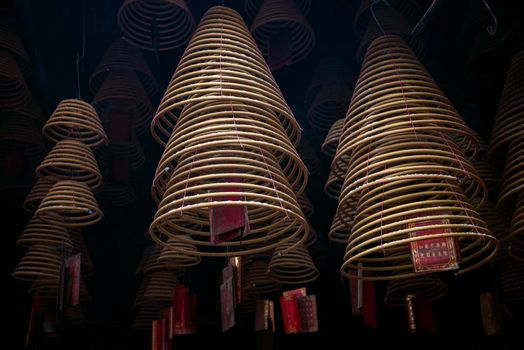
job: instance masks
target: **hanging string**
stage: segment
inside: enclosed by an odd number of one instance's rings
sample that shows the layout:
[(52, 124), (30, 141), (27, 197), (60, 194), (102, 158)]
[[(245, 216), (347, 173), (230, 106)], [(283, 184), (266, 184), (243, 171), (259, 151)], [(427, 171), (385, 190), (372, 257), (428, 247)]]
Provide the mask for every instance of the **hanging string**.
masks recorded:
[(493, 20), (493, 26), (489, 25), (486, 28), (487, 32), (491, 35), (493, 35), (496, 33), (498, 26), (498, 21), (490, 6), (489, 5), (486, 0), (482, 0), (483, 3)]
[(383, 1), (386, 5), (390, 6), (388, 2), (385, 0), (374, 0), (372, 4), (371, 3), (370, 11), (373, 18), (382, 34), (382, 35), (386, 35), (386, 34), (381, 24), (375, 14), (374, 10), (374, 6), (380, 2)]
[(81, 53), (77, 52), (76, 59), (76, 65), (77, 83), (77, 96), (79, 100), (83, 99), (81, 97), (80, 71), (79, 67), (80, 63), (80, 54)]

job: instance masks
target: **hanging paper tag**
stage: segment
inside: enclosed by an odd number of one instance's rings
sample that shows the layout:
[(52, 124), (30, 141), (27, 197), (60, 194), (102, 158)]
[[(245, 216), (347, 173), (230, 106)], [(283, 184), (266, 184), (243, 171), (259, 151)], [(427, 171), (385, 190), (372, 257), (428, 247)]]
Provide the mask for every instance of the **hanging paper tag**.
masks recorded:
[(406, 297), (406, 304), (408, 315), (408, 322), (410, 333), (419, 333), (429, 335), (436, 335), (436, 327), (431, 302), (426, 297), (421, 294), (408, 294)]
[(376, 315), (376, 300), (375, 287), (374, 282), (370, 281), (363, 281), (363, 321), (364, 325), (372, 328), (376, 328), (377, 324)]
[(493, 293), (484, 293), (480, 295), (480, 305), (481, 317), (483, 326), (484, 334), (488, 336), (501, 335), (502, 331), (501, 322), (501, 318), (499, 310), (496, 299)]
[(302, 330), (301, 325), (302, 321), (300, 315), (299, 307), (297, 298), (291, 294), (287, 296), (281, 296), (280, 299), (282, 318), (284, 329), (285, 334), (293, 334), (300, 333)]
[(267, 44), (268, 48), (268, 60), (269, 60), (268, 64), (272, 72), (278, 69), (291, 64), (292, 62), (292, 54), (291, 47), (290, 28), (283, 28), (283, 29), (272, 35), (269, 39)]
[(81, 254), (79, 253), (69, 257), (66, 261), (67, 275), (67, 283), (68, 305), (78, 305), (79, 303), (80, 288), (81, 268)]
[(222, 332), (227, 331), (235, 325), (234, 297), (233, 282), (233, 278), (229, 278), (220, 285), (221, 314), (222, 326)]
[(42, 325), (43, 305), (42, 300), (37, 296), (33, 296), (31, 312), (29, 322), (28, 328), (26, 336), (25, 347), (29, 349), (34, 349), (35, 347), (38, 333)]
[(237, 305), (235, 289), (236, 288), (235, 279), (235, 271), (233, 266), (231, 265), (227, 265), (222, 271), (222, 279), (223, 283), (225, 283), (231, 281), (233, 292), (233, 308), (236, 308)]
[(298, 297), (298, 302), (301, 318), (301, 325), (302, 333), (317, 332), (319, 331), (317, 309), (316, 295), (307, 295), (309, 296)]
[(237, 256), (235, 257), (230, 257), (229, 260), (229, 265), (233, 266), (234, 270), (234, 277), (235, 297), (235, 301), (236, 305), (240, 304), (242, 301), (242, 261), (241, 257)]
[(189, 289), (179, 284), (175, 286), (173, 294), (173, 300), (172, 304), (174, 313), (173, 334), (176, 335), (187, 334), (187, 328), (189, 324), (190, 319), (189, 312)]
[(109, 136), (111, 143), (124, 142), (128, 142), (131, 140), (133, 132), (132, 129), (132, 117), (129, 112), (114, 110), (109, 111)]
[(158, 320), (153, 320), (152, 323), (152, 350), (167, 350), (166, 337), (166, 323), (165, 319), (162, 319)]
[(255, 324), (255, 332), (264, 331), (268, 330), (269, 328), (270, 306), (269, 308), (270, 300), (258, 300), (256, 301)]
[(297, 298), (299, 297), (303, 297), (307, 295), (306, 288), (304, 287), (296, 289), (283, 292), (283, 296), (288, 297), (293, 297)]

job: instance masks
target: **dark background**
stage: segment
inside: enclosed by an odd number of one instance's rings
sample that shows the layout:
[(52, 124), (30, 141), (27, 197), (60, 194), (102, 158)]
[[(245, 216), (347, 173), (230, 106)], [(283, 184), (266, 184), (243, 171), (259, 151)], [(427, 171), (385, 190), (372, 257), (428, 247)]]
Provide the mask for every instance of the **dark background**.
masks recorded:
[[(306, 122), (303, 98), (319, 58), (327, 54), (337, 54), (345, 58), (356, 81), (360, 69), (354, 58), (360, 39), (355, 35), (352, 24), (359, 1), (327, 0), (312, 0), (311, 9), (307, 17), (316, 34), (316, 47), (306, 59), (273, 73), (287, 101), (303, 129), (303, 135), (315, 148), (324, 168), (322, 174), (310, 177), (307, 192), (316, 210), (311, 222), (321, 237), (311, 252), (321, 272), (321, 278), (308, 287), (309, 292), (317, 294), (320, 330), (317, 334), (288, 336), (276, 333), (276, 348), (287, 349), (351, 348), (362, 344), (371, 349), (387, 349), (399, 345), (410, 348), (439, 348), (484, 349), (523, 348), (517, 344), (524, 328), (521, 305), (508, 303), (505, 315), (505, 333), (509, 336), (491, 338), (483, 337), (478, 300), (480, 292), (496, 290), (495, 277), (488, 267), (463, 277), (443, 276), (450, 289), (449, 294), (433, 305), (440, 337), (432, 339), (408, 337), (404, 310), (387, 307), (382, 304), (385, 285), (378, 284), (378, 327), (375, 331), (364, 327), (360, 318), (351, 316), (347, 283), (341, 280), (339, 272), (343, 247), (328, 242), (327, 233), (336, 208), (336, 202), (323, 195), (323, 187), (329, 171), (329, 160), (320, 153), (320, 146), (325, 135), (312, 130)], [(89, 349), (144, 349), (149, 335), (130, 328), (135, 315), (131, 307), (139, 284), (134, 272), (144, 248), (151, 244), (144, 234), (151, 221), (156, 209), (150, 195), (150, 184), (162, 150), (147, 132), (140, 140), (147, 159), (146, 165), (134, 174), (134, 184), (138, 199), (134, 204), (117, 209), (101, 203), (105, 216), (103, 222), (84, 230), (84, 236), (95, 267), (95, 275), (86, 280), (90, 298), (86, 306), (88, 323), (65, 329), (65, 344), (51, 341), (47, 348)], [(76, 57), (85, 48), (79, 71), (81, 96), (88, 102), (93, 98), (87, 87), (88, 78), (110, 43), (121, 34), (115, 17), (122, 0), (21, 0), (2, 2), (3, 15), (13, 22), (32, 59), (34, 71), (29, 84), (36, 93), (47, 117), (60, 100), (78, 96)], [(512, 10), (498, 15), (499, 30), (513, 29), (495, 55), (485, 59), (486, 71), (492, 78), (482, 83), (470, 81), (465, 77), (464, 68), (472, 42), (472, 36), (463, 30), (468, 11), (481, 0), (466, 1), (446, 0), (421, 34), (426, 50), (421, 60), (472, 128), (488, 140), (510, 57), (523, 47), (518, 18), (522, 16), (521, 1), (502, 1)], [(14, 280), (9, 276), (25, 251), (14, 243), (30, 217), (22, 209), (21, 203), (26, 193), (2, 194), (0, 247), (2, 256), (0, 283), (0, 348), (22, 348), (31, 304), (26, 285)], [(240, 319), (237, 327), (224, 335), (220, 331), (217, 279), (224, 259), (204, 259), (203, 263), (187, 273), (186, 282), (199, 297), (199, 334), (176, 338), (176, 349), (203, 348), (210, 340), (213, 348), (254, 349), (256, 345), (252, 318)], [(156, 54), (143, 52), (161, 87), (151, 104), (156, 107), (182, 53), (182, 48), (172, 52)], [(197, 22), (208, 8), (223, 2), (207, 0), (191, 0), (189, 6)], [(225, 0), (225, 5), (234, 8), (246, 18), (243, 8), (243, 0)], [(420, 0), (420, 7), (426, 9), (430, 0)]]

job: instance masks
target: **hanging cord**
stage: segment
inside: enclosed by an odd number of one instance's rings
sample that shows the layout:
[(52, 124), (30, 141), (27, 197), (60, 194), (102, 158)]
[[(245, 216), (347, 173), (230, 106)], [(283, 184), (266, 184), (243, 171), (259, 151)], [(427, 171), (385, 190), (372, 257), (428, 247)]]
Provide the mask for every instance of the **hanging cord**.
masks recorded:
[(496, 33), (498, 26), (498, 22), (497, 18), (489, 5), (486, 0), (482, 0), (483, 3), (493, 20), (493, 27), (492, 25), (488, 25), (486, 28), (487, 32), (491, 35), (493, 35)]
[(422, 16), (418, 22), (413, 28), (411, 32), (411, 35), (416, 35), (420, 33), (434, 14), (436, 9), (443, 2), (440, 0), (432, 0), (432, 2), (429, 6), (425, 13)]
[(82, 73), (85, 73), (84, 61), (86, 49), (86, 16), (87, 18), (86, 11), (86, 0), (83, 0), (82, 27), (82, 41), (81, 50), (77, 51), (76, 60), (76, 64), (77, 86), (77, 96), (80, 101), (82, 98), (81, 90), (80, 73), (80, 67), (82, 67)]
[(391, 6), (390, 5), (387, 0), (374, 0), (372, 4), (371, 5), (370, 10), (371, 14), (379, 29), (382, 34), (382, 35), (386, 35), (386, 34), (374, 11), (374, 6), (379, 3), (382, 2), (384, 2), (387, 6)]

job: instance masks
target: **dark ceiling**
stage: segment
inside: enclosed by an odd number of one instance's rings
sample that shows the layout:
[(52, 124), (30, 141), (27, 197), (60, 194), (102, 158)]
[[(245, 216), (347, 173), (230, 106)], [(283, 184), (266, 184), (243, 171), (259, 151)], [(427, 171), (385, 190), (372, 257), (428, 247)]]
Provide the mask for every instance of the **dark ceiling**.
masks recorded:
[[(339, 276), (342, 248), (329, 243), (326, 236), (337, 204), (322, 193), (330, 166), (329, 160), (320, 153), (320, 146), (325, 135), (315, 131), (306, 123), (303, 99), (317, 62), (322, 55), (336, 54), (345, 58), (356, 81), (360, 69), (354, 57), (360, 40), (353, 31), (353, 18), (359, 4), (358, 0), (313, 0), (308, 19), (316, 34), (316, 45), (312, 53), (304, 60), (274, 73), (276, 79), (303, 130), (303, 135), (314, 147), (323, 166), (323, 173), (310, 177), (307, 192), (316, 210), (311, 222), (321, 236), (312, 253), (321, 271), (321, 278), (309, 288), (318, 295), (321, 333), (296, 337), (279, 337), (278, 348), (317, 349), (321, 346), (344, 349), (364, 342), (368, 348), (384, 349), (393, 347), (394, 335), (405, 334), (404, 311), (379, 306), (379, 326), (377, 330), (365, 329), (359, 319), (351, 316), (347, 288)], [(90, 296), (87, 312), (89, 322), (85, 325), (66, 330), (67, 349), (143, 349), (147, 336), (130, 328), (134, 315), (131, 306), (139, 284), (134, 273), (143, 249), (150, 244), (144, 234), (151, 221), (156, 209), (150, 195), (150, 184), (162, 150), (147, 133), (140, 138), (147, 160), (145, 166), (134, 174), (134, 184), (138, 199), (134, 204), (120, 208), (102, 204), (105, 216), (102, 222), (83, 231), (95, 268), (95, 275), (86, 280)], [(121, 34), (115, 17), (122, 0), (20, 0), (5, 3), (5, 16), (15, 24), (33, 63), (35, 72), (30, 82), (47, 116), (60, 100), (81, 95), (87, 102), (93, 98), (87, 86), (88, 78), (110, 43)], [(464, 73), (464, 64), (468, 57), (472, 39), (462, 32), (469, 8), (481, 0), (464, 1), (446, 0), (421, 33), (426, 49), (422, 61), (455, 105), (469, 125), (488, 139), (509, 59), (521, 46), (521, 35), (517, 30), (496, 55), (485, 60), (486, 73), (493, 75), (489, 82), (482, 84), (468, 80)], [(22, 192), (2, 196), (3, 208), (1, 212), (4, 229), (0, 239), (4, 257), (1, 271), (1, 337), (3, 344), (16, 344), (15, 349), (23, 343), (30, 307), (30, 298), (26, 291), (27, 286), (10, 278), (10, 274), (24, 252), (14, 243), (29, 217), (21, 208)], [(454, 336), (461, 335), (451, 348), (484, 349), (504, 348), (510, 344), (493, 340), (480, 340), (481, 330), (478, 307), (479, 292), (493, 289), (493, 281), (489, 271), (484, 270), (459, 280), (449, 279), (450, 293), (436, 305), (435, 312), (443, 340), (419, 343), (418, 348), (437, 348)], [(223, 261), (219, 259), (208, 259), (187, 274), (187, 283), (199, 296), (199, 335), (183, 337), (175, 348), (203, 347), (206, 341), (213, 340), (218, 348), (241, 349), (254, 348), (250, 323), (221, 336), (217, 299), (218, 295), (217, 281)], [(183, 51), (179, 49), (168, 53), (144, 53), (150, 67), (161, 87), (152, 102), (156, 107)], [(222, 4), (233, 8), (244, 16), (243, 0), (191, 0), (189, 6), (197, 22), (209, 7)], [(516, 5), (520, 1), (508, 1), (514, 10), (513, 16), (499, 16), (499, 30), (505, 30), (523, 12)], [(420, 0), (421, 8), (426, 8), (431, 0)], [(77, 74), (80, 78), (80, 93), (77, 86)], [(403, 341), (405, 346), (417, 346)], [(77, 54), (80, 58), (77, 72)], [(521, 321), (516, 324), (523, 330)]]

